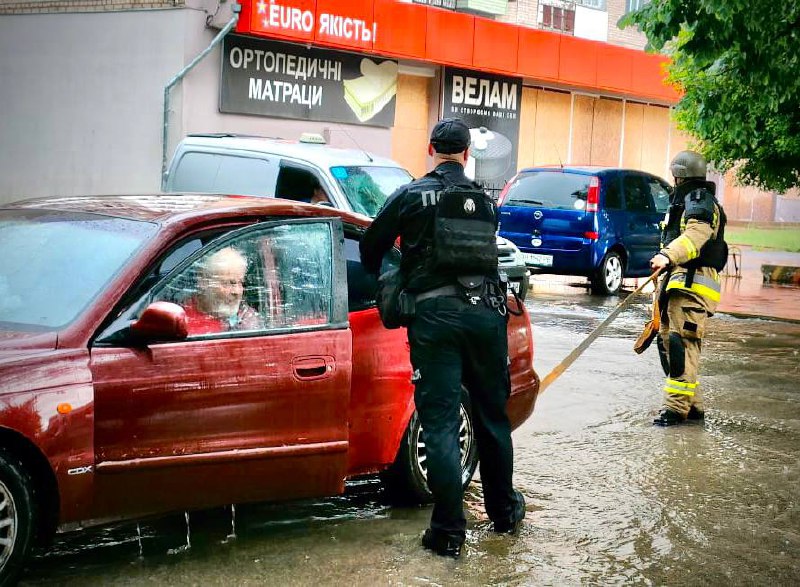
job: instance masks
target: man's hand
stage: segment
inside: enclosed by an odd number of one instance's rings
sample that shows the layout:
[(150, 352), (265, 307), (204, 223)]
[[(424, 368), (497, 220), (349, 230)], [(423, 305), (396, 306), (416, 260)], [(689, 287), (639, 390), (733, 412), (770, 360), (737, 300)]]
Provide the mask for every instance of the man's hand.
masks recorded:
[(671, 262), (669, 258), (665, 255), (660, 253), (652, 257), (650, 261), (650, 266), (653, 271), (657, 270), (661, 271), (669, 267)]

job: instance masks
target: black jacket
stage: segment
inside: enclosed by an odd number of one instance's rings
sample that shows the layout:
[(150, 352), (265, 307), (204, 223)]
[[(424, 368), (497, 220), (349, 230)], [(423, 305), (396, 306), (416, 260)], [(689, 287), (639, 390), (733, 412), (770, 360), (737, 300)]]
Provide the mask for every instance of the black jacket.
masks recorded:
[[(360, 244), (361, 259), (366, 270), (378, 274), (383, 256), (392, 248), (398, 236), (401, 240), (401, 270), (406, 277), (406, 288), (413, 292), (420, 292), (455, 282), (455, 276), (440, 273), (434, 274), (425, 269), (425, 259), (433, 243), (435, 214), (438, 193), (448, 185), (436, 173), (432, 172), (400, 188), (391, 195), (370, 226)], [(465, 176), (463, 166), (456, 162), (444, 162), (435, 169), (453, 184), (465, 187), (479, 187)]]

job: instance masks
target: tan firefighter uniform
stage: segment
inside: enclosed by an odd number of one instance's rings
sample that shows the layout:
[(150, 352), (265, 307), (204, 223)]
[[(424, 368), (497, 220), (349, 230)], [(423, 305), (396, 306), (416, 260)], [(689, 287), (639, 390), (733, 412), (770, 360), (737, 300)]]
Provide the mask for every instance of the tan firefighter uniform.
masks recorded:
[[(662, 279), (667, 279), (666, 288), (669, 297), (666, 312), (662, 317), (659, 340), (662, 359), (667, 361), (665, 368), (667, 375), (664, 390), (664, 407), (686, 418), (693, 405), (698, 416), (703, 414), (702, 394), (698, 382), (698, 373), (702, 342), (705, 334), (707, 318), (715, 312), (720, 299), (720, 278), (717, 270), (711, 267), (696, 268), (692, 284), (687, 286), (687, 269), (679, 265), (697, 258), (701, 249), (706, 242), (716, 237), (720, 226), (720, 207), (715, 205), (712, 224), (695, 219), (681, 220), (681, 235), (666, 245), (659, 253), (668, 257), (673, 268)], [(669, 348), (682, 344), (683, 352), (676, 348)], [(683, 359), (682, 370), (677, 363)]]

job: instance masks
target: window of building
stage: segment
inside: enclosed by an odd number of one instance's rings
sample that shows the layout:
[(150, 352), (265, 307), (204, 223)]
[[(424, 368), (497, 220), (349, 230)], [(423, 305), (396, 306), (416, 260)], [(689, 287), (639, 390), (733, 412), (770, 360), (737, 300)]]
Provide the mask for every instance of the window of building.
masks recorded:
[(595, 9), (600, 10), (606, 10), (607, 6), (606, 0), (576, 0), (576, 4)]
[(561, 2), (550, 4), (539, 3), (539, 9), (538, 22), (541, 28), (548, 29), (570, 34), (574, 34), (575, 22), (575, 4), (572, 2)]
[(638, 10), (650, 2), (650, 0), (626, 0), (626, 13)]

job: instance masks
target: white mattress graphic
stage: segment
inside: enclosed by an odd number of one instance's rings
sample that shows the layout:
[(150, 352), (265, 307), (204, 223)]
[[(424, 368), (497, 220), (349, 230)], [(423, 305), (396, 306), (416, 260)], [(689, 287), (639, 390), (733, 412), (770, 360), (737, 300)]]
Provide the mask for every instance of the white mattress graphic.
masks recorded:
[(343, 81), (345, 100), (360, 122), (368, 121), (381, 111), (391, 100), (395, 96), (397, 89), (397, 83), (398, 63), (391, 61), (385, 61), (379, 65), (367, 58), (363, 58), (360, 64), (361, 77)]

